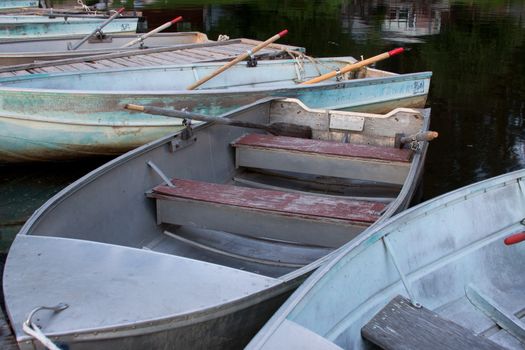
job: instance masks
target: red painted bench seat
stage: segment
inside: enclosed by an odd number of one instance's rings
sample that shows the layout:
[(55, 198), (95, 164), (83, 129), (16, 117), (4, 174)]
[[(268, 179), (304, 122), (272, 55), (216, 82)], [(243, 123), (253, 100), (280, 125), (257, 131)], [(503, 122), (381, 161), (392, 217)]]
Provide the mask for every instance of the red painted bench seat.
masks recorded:
[(243, 146), (266, 148), (302, 152), (315, 154), (372, 159), (385, 161), (404, 162), (410, 162), (413, 152), (408, 149), (400, 149), (392, 147), (386, 147), (337, 142), (330, 141), (306, 139), (262, 134), (247, 134), (231, 144), (236, 147)]
[(191, 180), (175, 179), (171, 181), (176, 187), (170, 187), (166, 185), (161, 185), (154, 188), (150, 196), (159, 199), (168, 199), (173, 198), (190, 200), (272, 212), (293, 216), (313, 218), (325, 218), (343, 220), (370, 224), (376, 221), (385, 207), (384, 203), (369, 201), (352, 200), (343, 198), (336, 198), (285, 192), (272, 190), (248, 188), (230, 185), (210, 183)]

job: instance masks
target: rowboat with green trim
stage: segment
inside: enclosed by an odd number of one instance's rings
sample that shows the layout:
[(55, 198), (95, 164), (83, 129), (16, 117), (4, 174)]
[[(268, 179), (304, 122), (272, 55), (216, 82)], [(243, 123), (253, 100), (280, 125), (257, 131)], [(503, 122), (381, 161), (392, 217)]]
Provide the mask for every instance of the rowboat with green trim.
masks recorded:
[[(92, 32), (107, 20), (106, 17), (90, 15), (80, 15), (54, 14), (52, 15), (0, 15), (0, 40), (9, 40), (25, 38), (65, 36), (74, 35), (86, 35)], [(118, 17), (104, 27), (104, 33), (135, 33), (137, 28), (138, 17)]]
[(43, 38), (33, 38), (0, 42), (0, 66), (15, 65), (37, 61), (59, 60), (77, 57), (135, 50), (139, 48), (144, 49), (196, 44), (211, 43), (206, 34), (198, 32), (180, 32), (176, 33), (159, 33), (145, 39), (142, 43), (138, 43), (128, 48), (121, 47), (139, 37), (137, 34), (129, 34), (107, 35), (102, 38), (95, 36), (91, 38), (76, 50), (68, 50), (68, 44), (74, 44), (84, 38), (84, 35), (74, 35), (65, 37)]
[(360, 71), (356, 76), (349, 74), (313, 85), (302, 85), (298, 83), (356, 61), (350, 57), (320, 59), (313, 61), (286, 60), (262, 61), (255, 67), (249, 67), (244, 63), (238, 64), (203, 85), (196, 90), (187, 91), (186, 87), (220, 67), (223, 63), (208, 63), (58, 74), (37, 74), (0, 79), (0, 162), (70, 159), (87, 155), (115, 155), (184, 127), (182, 120), (130, 112), (123, 109), (126, 104), (150, 105), (196, 112), (209, 115), (218, 115), (269, 96), (297, 98), (310, 108), (350, 110), (361, 110), (383, 113), (397, 107), (424, 107), (430, 83), (431, 72), (397, 74), (370, 68)]
[(0, 10), (14, 9), (23, 8), (27, 8), (38, 7), (39, 5), (39, 0), (2, 0), (0, 3)]

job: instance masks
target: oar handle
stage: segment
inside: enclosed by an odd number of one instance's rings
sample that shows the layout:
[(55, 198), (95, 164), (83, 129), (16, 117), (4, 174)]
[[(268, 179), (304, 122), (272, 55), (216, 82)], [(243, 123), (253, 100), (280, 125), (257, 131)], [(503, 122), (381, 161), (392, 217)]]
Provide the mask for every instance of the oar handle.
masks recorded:
[(405, 143), (415, 141), (431, 141), (435, 139), (439, 136), (438, 132), (434, 131), (428, 131), (424, 132), (421, 132), (414, 135), (407, 136), (405, 137), (401, 137), (401, 143)]
[(520, 242), (525, 241), (525, 232), (520, 232), (509, 236), (504, 239), (504, 243), (507, 245), (512, 245)]
[(141, 36), (133, 40), (122, 46), (120, 47), (122, 48), (126, 48), (134, 45), (145, 40), (147, 38), (163, 30), (168, 28), (172, 25), (182, 20), (183, 18), (182, 16), (178, 16), (178, 17), (168, 22), (164, 23), (164, 24)]
[(320, 76), (304, 82), (300, 84), (302, 85), (313, 84), (327, 80), (332, 78), (340, 74), (344, 74), (354, 70), (356, 70), (369, 65), (388, 58), (401, 53), (406, 50), (403, 48), (396, 48), (396, 49), (386, 52), (364, 60), (351, 64), (347, 65), (340, 69), (324, 74)]
[(200, 79), (196, 82), (190, 85), (187, 89), (192, 90), (203, 84), (209, 80), (223, 72), (232, 66), (252, 55), (256, 52), (267, 46), (280, 38), (284, 37), (288, 32), (287, 28), (284, 30), (261, 43), (252, 49), (236, 57), (236, 58), (222, 66), (212, 73), (207, 76)]

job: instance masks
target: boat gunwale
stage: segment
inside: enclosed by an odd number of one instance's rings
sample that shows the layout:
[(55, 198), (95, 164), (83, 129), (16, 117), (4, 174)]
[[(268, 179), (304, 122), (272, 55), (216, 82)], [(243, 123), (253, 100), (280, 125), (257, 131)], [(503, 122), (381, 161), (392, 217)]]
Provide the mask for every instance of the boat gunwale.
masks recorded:
[[(110, 97), (117, 95), (136, 96), (148, 96), (153, 95), (161, 97), (175, 94), (179, 95), (226, 94), (248, 92), (259, 92), (289, 90), (293, 89), (302, 90), (336, 87), (343, 87), (347, 85), (352, 85), (356, 87), (371, 85), (385, 84), (393, 82), (401, 82), (419, 79), (430, 79), (433, 73), (429, 71), (402, 74), (398, 74), (390, 76), (361, 78), (342, 81), (329, 81), (321, 82), (316, 84), (302, 85), (295, 83), (295, 85), (256, 87), (246, 87), (247, 84), (234, 88), (227, 89), (221, 88), (190, 90), (183, 89), (175, 90), (148, 90), (144, 91), (130, 90), (79, 90), (61, 89), (35, 88), (6, 86), (2, 85), (3, 81), (8, 83), (36, 79), (44, 79), (50, 76), (48, 73), (41, 73), (16, 77), (0, 78), (0, 91), (21, 92), (28, 92), (69, 95), (81, 94), (100, 95)], [(90, 72), (76, 73), (79, 74), (101, 74), (108, 71), (94, 71)], [(429, 93), (424, 91), (417, 94), (407, 96), (407, 98), (426, 95)], [(173, 67), (178, 68), (182, 66), (162, 66), (154, 69), (164, 70)], [(59, 74), (51, 76), (67, 76), (75, 74)], [(140, 69), (151, 69), (154, 67), (140, 67)], [(188, 65), (190, 68), (194, 65)], [(256, 83), (250, 85), (259, 85)]]

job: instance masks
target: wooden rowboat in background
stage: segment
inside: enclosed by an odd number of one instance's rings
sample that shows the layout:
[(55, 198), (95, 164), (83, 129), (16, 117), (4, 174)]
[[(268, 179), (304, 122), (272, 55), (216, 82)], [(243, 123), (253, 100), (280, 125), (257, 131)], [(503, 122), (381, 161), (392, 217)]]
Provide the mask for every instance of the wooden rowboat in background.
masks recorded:
[[(41, 331), (54, 343), (68, 348), (125, 349), (157, 348), (168, 344), (174, 348), (238, 348), (246, 344), (280, 304), (310, 273), (327, 259), (333, 251), (370, 225), (384, 220), (407, 206), (420, 179), (427, 143), (414, 141), (400, 148), (395, 144), (396, 134), (415, 134), (428, 130), (429, 115), (413, 109), (400, 109), (385, 115), (332, 111), (309, 111), (295, 101), (272, 99), (246, 106), (223, 117), (233, 121), (274, 125), (282, 122), (312, 127), (313, 140), (271, 135), (254, 129), (210, 123), (193, 126), (134, 150), (110, 162), (67, 187), (43, 206), (29, 219), (13, 242), (6, 263), (3, 282), (6, 308), (20, 348), (31, 348), (39, 342), (23, 330)], [(41, 309), (23, 326), (31, 310), (59, 305), (56, 311)]]
[(525, 238), (525, 170), (520, 170), (459, 189), (407, 210), (387, 221), (368, 230), (340, 250), (336, 257), (313, 274), (289, 299), (251, 342), (247, 349), (375, 349), (374, 343), (384, 349), (460, 349), (465, 348), (488, 349), (522, 349), (525, 338), (524, 314), (525, 304), (525, 276), (523, 269), (525, 262), (525, 243), (516, 243)]

